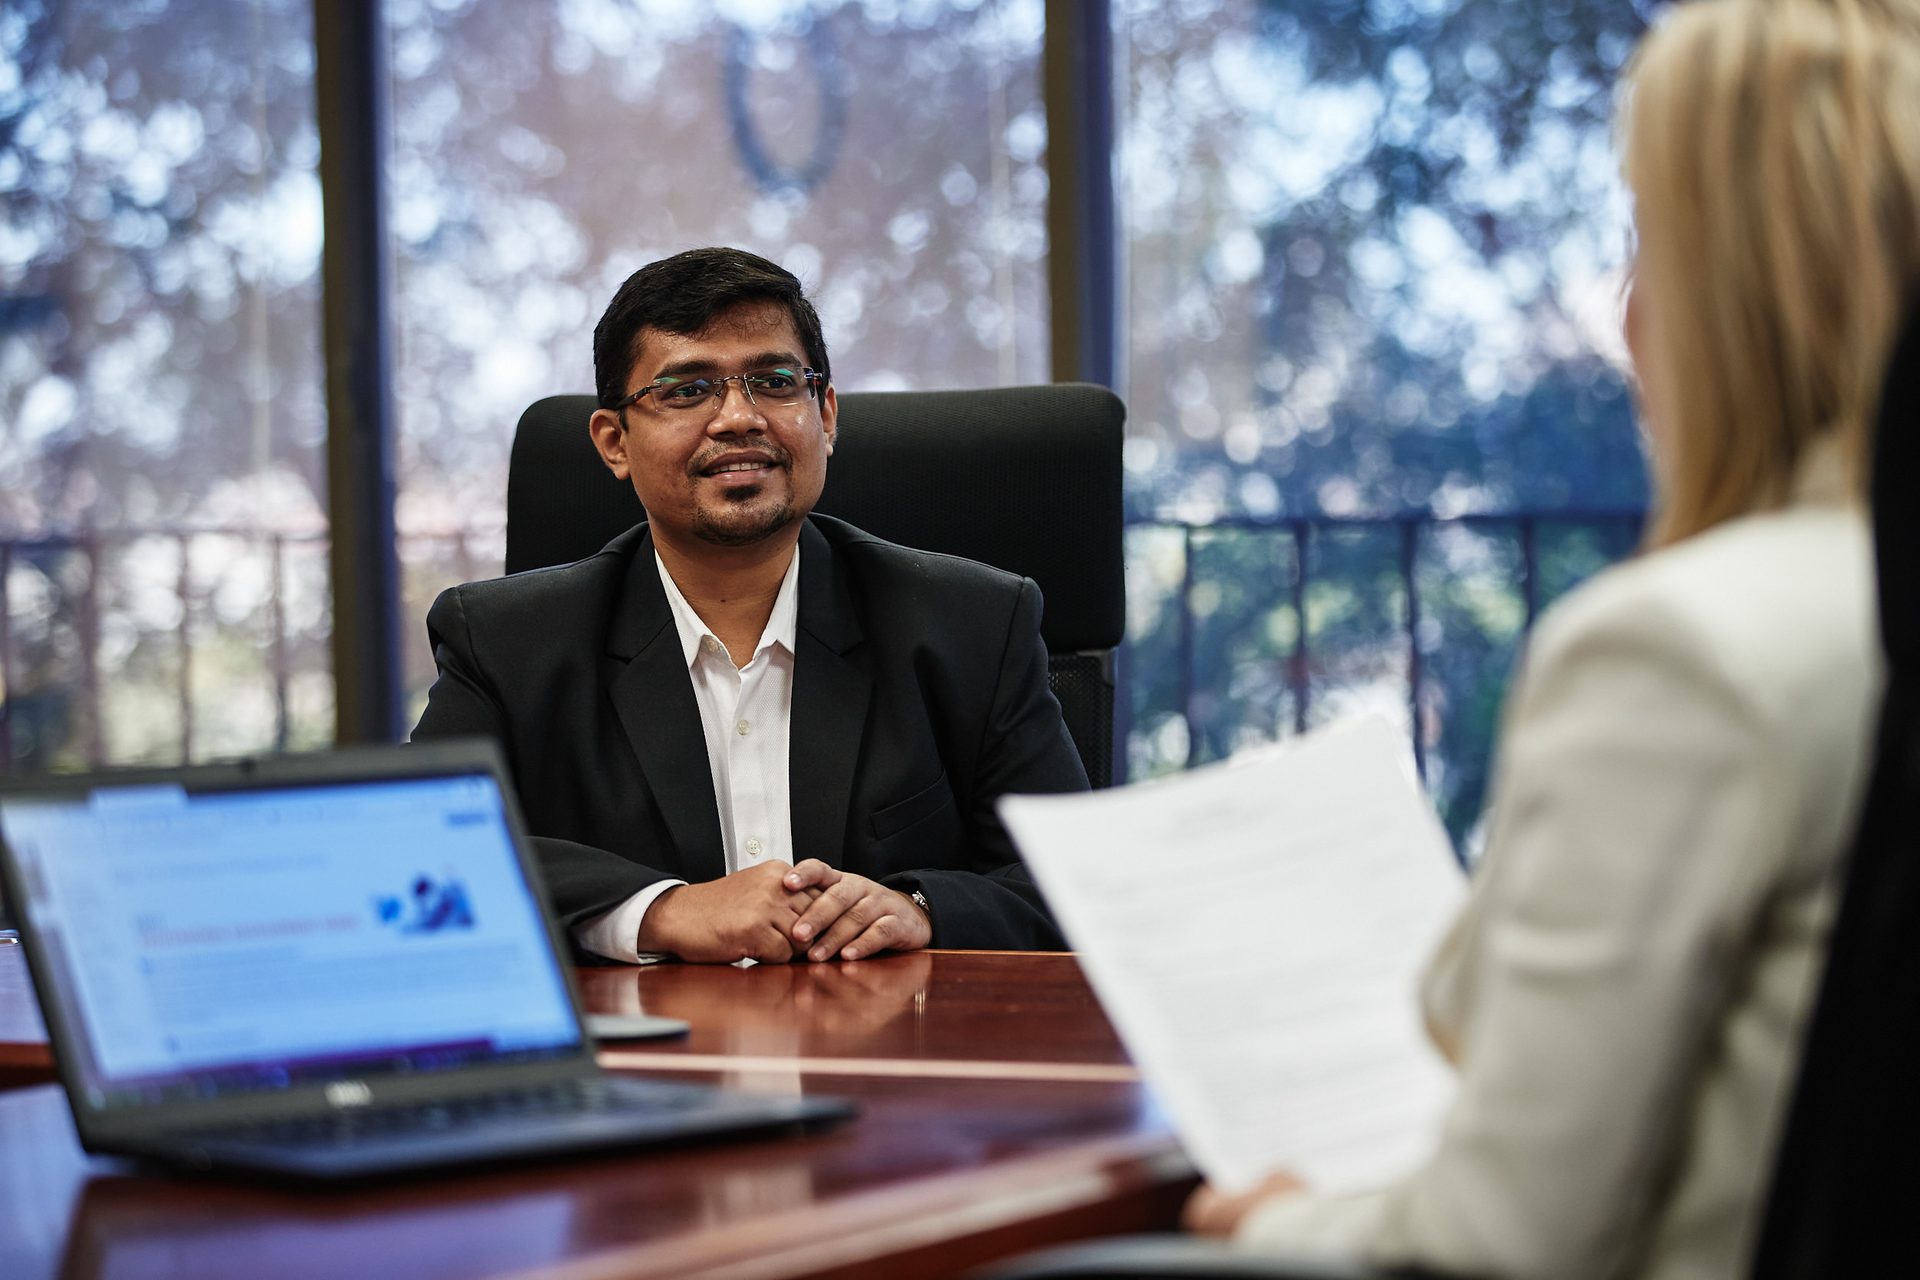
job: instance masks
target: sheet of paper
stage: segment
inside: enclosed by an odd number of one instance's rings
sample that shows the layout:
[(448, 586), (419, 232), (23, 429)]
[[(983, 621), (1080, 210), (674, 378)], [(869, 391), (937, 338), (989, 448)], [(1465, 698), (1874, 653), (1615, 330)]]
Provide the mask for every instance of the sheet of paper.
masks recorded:
[(1465, 881), (1430, 803), (1413, 777), (1407, 741), (1383, 719), (1365, 717), (1175, 777), (1086, 795), (1004, 798), (999, 809), (1130, 1053), (1171, 1115), (1199, 1169), (1224, 1190), (1246, 1189), (1275, 1168), (1295, 1171), (1320, 1190), (1376, 1186), (1415, 1164), (1432, 1146), (1451, 1088), (1451, 1073), (1424, 1039), (1417, 1003), (1418, 978), (1465, 895)]

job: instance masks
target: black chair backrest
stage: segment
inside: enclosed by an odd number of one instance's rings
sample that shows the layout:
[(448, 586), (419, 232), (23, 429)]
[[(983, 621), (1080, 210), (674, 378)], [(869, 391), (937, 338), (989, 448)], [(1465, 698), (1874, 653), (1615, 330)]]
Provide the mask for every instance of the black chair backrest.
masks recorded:
[(1920, 471), (1920, 310), (1913, 312), (1891, 359), (1876, 432), (1872, 494), (1881, 637), (1888, 656), (1888, 679), (1870, 780), (1767, 1206), (1752, 1273), (1760, 1280), (1914, 1273), (1915, 1154), (1920, 1151), (1920, 660), (1920, 511), (1904, 488)]
[[(1122, 463), (1125, 411), (1117, 395), (1086, 383), (964, 391), (852, 393), (840, 396), (838, 440), (818, 510), (902, 545), (966, 557), (1031, 577), (1043, 589), (1050, 683), (1095, 786), (1106, 786), (1113, 777), (1113, 652), (1124, 634)], [(590, 395), (543, 398), (525, 410), (515, 434), (508, 481), (506, 571), (510, 573), (583, 559), (644, 517), (631, 486), (608, 473), (590, 442), (586, 424), (597, 403)]]

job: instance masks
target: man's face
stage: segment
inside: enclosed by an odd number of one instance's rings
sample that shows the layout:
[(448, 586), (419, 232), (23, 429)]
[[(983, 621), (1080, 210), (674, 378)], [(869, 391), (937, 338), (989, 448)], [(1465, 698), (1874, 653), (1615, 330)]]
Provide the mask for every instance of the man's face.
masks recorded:
[[(819, 499), (835, 434), (838, 402), (831, 387), (784, 402), (748, 399), (740, 381), (727, 382), (698, 410), (666, 413), (655, 408), (652, 395), (621, 412), (597, 410), (590, 426), (596, 445), (613, 474), (630, 480), (648, 515), (656, 539), (692, 555), (698, 546), (747, 546), (793, 530)], [(778, 368), (798, 370), (809, 363), (787, 311), (777, 303), (748, 302), (721, 313), (705, 331), (691, 336), (644, 329), (624, 390), (628, 394), (664, 378), (717, 378)]]

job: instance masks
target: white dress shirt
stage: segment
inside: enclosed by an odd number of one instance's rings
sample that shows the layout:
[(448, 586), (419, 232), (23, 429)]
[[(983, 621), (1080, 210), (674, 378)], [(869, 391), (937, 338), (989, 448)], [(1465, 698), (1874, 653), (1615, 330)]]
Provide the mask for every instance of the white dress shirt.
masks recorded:
[(1536, 631), (1501, 734), (1489, 847), (1464, 913), (1432, 965), (1423, 992), (1428, 1023), (1460, 1082), (1438, 1149), (1422, 1169), (1373, 1194), (1281, 1197), (1247, 1216), (1238, 1235), (1243, 1244), (1294, 1254), (1325, 1251), (1479, 1277), (1692, 1279), (1744, 1275), (1834, 911), (1837, 880), (1861, 803), (1881, 682), (1869, 531), (1830, 449), (1813, 450), (1789, 508), (1747, 516), (1607, 571), (1554, 608)]
[[(656, 551), (656, 565), (683, 650), (700, 715), (720, 823), (726, 870), (729, 874), (771, 860), (794, 861), (789, 792), (789, 755), (799, 559), (795, 548), (767, 622), (749, 662), (738, 668), (726, 648), (688, 603)], [(687, 882), (669, 879), (649, 886), (612, 910), (578, 926), (575, 936), (581, 947), (606, 958), (645, 964), (662, 957), (636, 949), (644, 913), (663, 892)]]

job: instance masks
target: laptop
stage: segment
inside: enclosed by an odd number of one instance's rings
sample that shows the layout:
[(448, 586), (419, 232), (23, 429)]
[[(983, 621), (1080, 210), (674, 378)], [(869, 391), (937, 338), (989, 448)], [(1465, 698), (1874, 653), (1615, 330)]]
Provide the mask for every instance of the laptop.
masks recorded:
[(304, 1179), (345, 1179), (752, 1132), (806, 1130), (852, 1113), (836, 1099), (755, 1096), (692, 1085), (609, 1075), (597, 1069), (563, 942), (552, 919), (495, 746), (478, 741), (366, 749), (174, 769), (0, 782), (0, 867), (82, 1146), (187, 1169), (238, 1170)]

